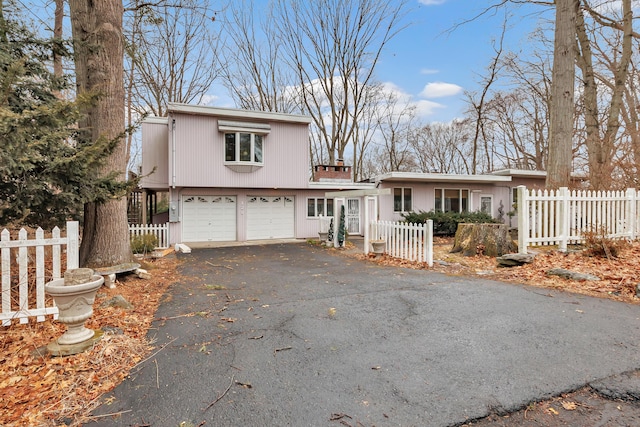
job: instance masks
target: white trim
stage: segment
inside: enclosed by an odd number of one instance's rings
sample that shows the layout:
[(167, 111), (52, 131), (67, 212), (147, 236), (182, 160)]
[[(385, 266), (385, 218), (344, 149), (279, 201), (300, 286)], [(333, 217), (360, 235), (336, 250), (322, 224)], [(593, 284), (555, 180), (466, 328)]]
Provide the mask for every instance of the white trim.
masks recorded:
[(375, 182), (407, 181), (430, 182), (460, 182), (464, 183), (473, 182), (487, 183), (498, 182), (508, 182), (512, 181), (511, 176), (483, 175), (464, 175), (450, 174), (428, 173), (400, 172), (391, 172), (374, 177)]
[(167, 125), (168, 123), (168, 119), (167, 117), (163, 117), (149, 116), (151, 117), (147, 117), (141, 122), (143, 123), (156, 124), (162, 124)]
[(351, 190), (332, 192), (326, 192), (324, 196), (328, 198), (343, 197), (360, 197), (369, 196), (384, 195), (388, 195), (392, 194), (391, 188), (386, 188), (382, 189), (369, 189)]
[(208, 115), (234, 118), (251, 119), (256, 119), (296, 123), (311, 124), (311, 118), (307, 116), (270, 112), (245, 110), (205, 106), (194, 105), (175, 103), (168, 103), (168, 111), (180, 113)]
[(218, 129), (220, 132), (231, 133), (229, 132), (236, 133), (240, 132), (245, 133), (251, 133), (264, 135), (269, 133), (271, 129), (270, 125), (266, 123), (255, 123), (232, 121), (218, 120)]

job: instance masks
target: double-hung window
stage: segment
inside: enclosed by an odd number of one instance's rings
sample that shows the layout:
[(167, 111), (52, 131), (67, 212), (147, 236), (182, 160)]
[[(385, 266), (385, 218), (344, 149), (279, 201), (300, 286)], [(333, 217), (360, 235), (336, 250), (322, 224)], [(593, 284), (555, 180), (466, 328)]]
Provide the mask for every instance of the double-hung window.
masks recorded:
[(439, 188), (435, 189), (434, 202), (434, 207), (436, 211), (449, 212), (467, 212), (468, 210), (469, 190), (465, 189), (452, 189)]
[(333, 210), (333, 199), (317, 198), (307, 198), (307, 217), (316, 217), (323, 216), (325, 217), (334, 215)]
[(408, 212), (412, 211), (412, 188), (399, 187), (401, 188), (394, 188), (394, 212)]

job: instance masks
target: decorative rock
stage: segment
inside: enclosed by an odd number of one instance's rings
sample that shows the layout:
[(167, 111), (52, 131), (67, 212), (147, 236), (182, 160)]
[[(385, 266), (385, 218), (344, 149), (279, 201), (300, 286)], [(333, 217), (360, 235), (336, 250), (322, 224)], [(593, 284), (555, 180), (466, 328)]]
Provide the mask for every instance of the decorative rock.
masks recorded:
[(92, 279), (94, 273), (92, 269), (88, 268), (79, 268), (75, 269), (70, 269), (65, 271), (64, 276), (64, 285), (69, 286), (82, 284), (89, 283)]
[(123, 308), (128, 310), (134, 308), (132, 304), (125, 299), (122, 295), (117, 295), (106, 301), (101, 304), (102, 307), (109, 307), (107, 306), (118, 307)]
[(574, 272), (566, 269), (560, 268), (554, 268), (547, 271), (547, 275), (556, 275), (568, 279), (580, 281), (598, 281), (602, 280), (599, 277), (589, 274)]
[(509, 267), (520, 266), (526, 264), (532, 263), (536, 255), (530, 253), (524, 254), (515, 253), (513, 254), (506, 254), (500, 257), (497, 257), (496, 260), (498, 264), (498, 267)]
[(135, 270), (135, 274), (141, 279), (145, 279), (147, 280), (152, 278), (151, 274), (149, 274), (145, 269), (141, 269), (139, 268)]

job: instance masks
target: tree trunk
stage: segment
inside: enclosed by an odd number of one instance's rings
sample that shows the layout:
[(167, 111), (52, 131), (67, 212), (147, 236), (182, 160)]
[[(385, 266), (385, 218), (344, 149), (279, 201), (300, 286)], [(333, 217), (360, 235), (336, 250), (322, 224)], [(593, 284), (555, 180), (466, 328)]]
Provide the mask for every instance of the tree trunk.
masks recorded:
[[(124, 138), (125, 124), (123, 74), (123, 39), (122, 30), (123, 8), (121, 0), (69, 0), (73, 36), (77, 91), (78, 95), (91, 94), (98, 97), (91, 105), (85, 119), (79, 123), (80, 130), (87, 133), (87, 138), (91, 143), (103, 138), (110, 140), (119, 139), (116, 149), (104, 160), (102, 169), (95, 172), (103, 177), (115, 173), (120, 180), (125, 180), (127, 154)], [(82, 266), (97, 267), (111, 266), (131, 261), (132, 255), (130, 246), (126, 208), (127, 204), (125, 194), (99, 203), (88, 203), (85, 207), (85, 214), (82, 241), (80, 251), (80, 262)]]
[(551, 115), (549, 137), (549, 151), (546, 188), (557, 188), (569, 185), (572, 162), (573, 121), (575, 108), (574, 99), (576, 44), (576, 18), (579, 0), (556, 0), (556, 16), (554, 40), (554, 54), (552, 74), (551, 103)]
[(500, 224), (486, 223), (482, 224), (470, 223), (460, 223), (455, 235), (453, 247), (450, 253), (462, 252), (464, 256), (484, 255), (494, 257), (500, 256), (517, 251), (517, 246), (513, 241), (510, 236), (509, 230), (507, 224)]

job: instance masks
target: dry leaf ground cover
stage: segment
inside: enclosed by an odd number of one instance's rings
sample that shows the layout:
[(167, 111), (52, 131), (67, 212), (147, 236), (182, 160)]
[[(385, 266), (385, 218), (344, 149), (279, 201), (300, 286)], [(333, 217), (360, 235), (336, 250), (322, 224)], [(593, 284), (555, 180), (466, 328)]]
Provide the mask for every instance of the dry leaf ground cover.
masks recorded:
[[(434, 264), (431, 270), (456, 275), (475, 275), (498, 280), (561, 290), (599, 297), (603, 297), (630, 303), (640, 304), (640, 299), (636, 295), (636, 287), (640, 281), (639, 269), (640, 263), (640, 242), (635, 242), (624, 246), (617, 258), (586, 257), (580, 247), (573, 247), (566, 253), (558, 252), (557, 248), (549, 246), (533, 248), (529, 251), (536, 254), (534, 263), (512, 268), (498, 268), (495, 258), (480, 255), (469, 257), (456, 253), (450, 253), (453, 240), (448, 238), (436, 238), (434, 242)], [(592, 274), (599, 277), (601, 281), (576, 281), (547, 275), (547, 271), (552, 268), (562, 268), (577, 272)], [(410, 268), (429, 268), (422, 263), (413, 263), (382, 256), (377, 258), (370, 256), (369, 259), (380, 264), (402, 266)], [(358, 258), (368, 258), (359, 253)]]
[[(153, 343), (147, 340), (146, 335), (160, 301), (168, 286), (176, 280), (176, 260), (175, 256), (142, 263), (152, 275), (152, 280), (142, 280), (133, 275), (119, 276), (116, 289), (101, 288), (97, 295), (92, 318), (87, 322), (87, 326), (93, 329), (103, 328), (106, 334), (93, 348), (83, 353), (68, 357), (52, 357), (44, 355), (42, 347), (61, 335), (64, 331), (64, 326), (50, 318), (41, 323), (16, 324), (0, 329), (0, 425), (8, 427), (17, 426), (46, 426), (81, 425), (87, 414), (98, 405), (98, 398), (104, 393), (111, 390), (125, 378), (132, 367), (144, 360), (153, 349)], [(134, 309), (126, 310), (122, 308), (100, 305), (116, 295), (121, 295), (133, 305)]]

